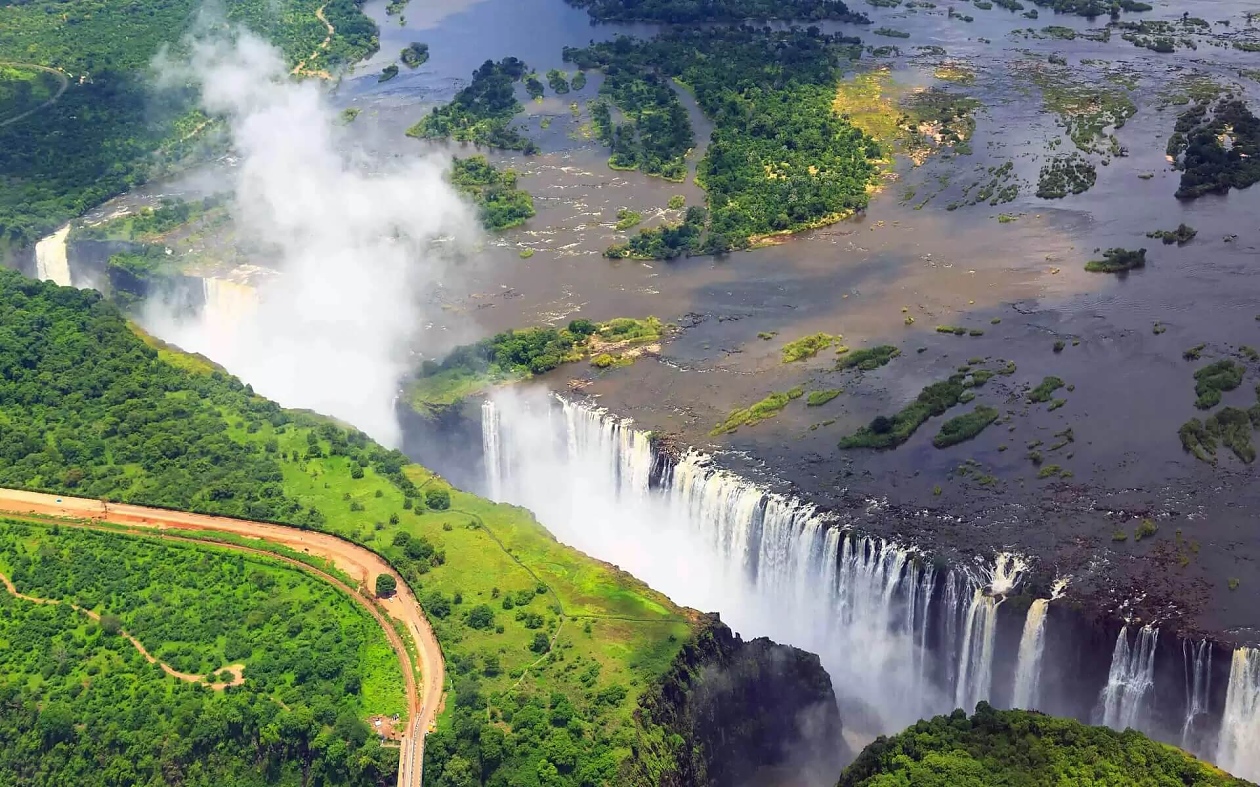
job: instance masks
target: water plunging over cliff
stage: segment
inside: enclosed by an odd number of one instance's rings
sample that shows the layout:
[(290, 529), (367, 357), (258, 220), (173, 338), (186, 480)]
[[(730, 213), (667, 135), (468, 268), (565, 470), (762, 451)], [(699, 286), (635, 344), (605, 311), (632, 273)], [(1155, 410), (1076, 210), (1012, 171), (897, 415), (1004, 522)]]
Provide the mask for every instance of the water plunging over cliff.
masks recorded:
[[(530, 507), (558, 538), (598, 557), (617, 563), (683, 604), (719, 611), (728, 623), (746, 635), (764, 635), (820, 654), (839, 691), (869, 719), (871, 731), (894, 731), (924, 716), (952, 710), (955, 696), (954, 674), (968, 675), (968, 703), (987, 698), (993, 659), (996, 595), (1011, 591), (1016, 565), (1005, 566), (983, 584), (958, 571), (936, 568), (914, 551), (890, 541), (854, 535), (803, 501), (771, 493), (714, 466), (708, 457), (693, 452), (667, 463), (655, 452), (649, 435), (602, 411), (574, 403), (527, 402), (507, 396), (482, 408), (486, 490), (492, 497)], [(957, 673), (932, 652), (959, 653)], [(957, 626), (970, 601), (966, 626)]]
[(1154, 683), (1154, 667), (1158, 630), (1148, 626), (1142, 627), (1136, 634), (1134, 646), (1130, 647), (1128, 626), (1124, 626), (1117, 637), (1107, 684), (1101, 695), (1102, 714), (1099, 722), (1120, 731), (1130, 727), (1137, 729), (1143, 727), (1139, 724), (1147, 695)]
[(1181, 748), (1196, 753), (1201, 749), (1202, 717), (1208, 715), (1211, 691), (1211, 676), (1212, 648), (1207, 639), (1196, 641), (1182, 640), (1183, 661), (1186, 683), (1186, 714), (1181, 733)]
[(747, 636), (766, 636), (819, 654), (833, 681), (847, 728), (865, 734), (897, 731), (917, 719), (986, 700), (1004, 703), (1009, 685), (1014, 705), (1052, 710), (1117, 728), (1135, 727), (1216, 756), (1244, 776), (1260, 766), (1260, 689), (1260, 651), (1237, 652), (1219, 746), (1209, 708), (1227, 704), (1211, 697), (1210, 644), (1188, 642), (1186, 700), (1169, 707), (1155, 693), (1158, 630), (1125, 626), (1115, 641), (1105, 686), (1102, 672), (1106, 657), (1091, 650), (1092, 635), (1065, 629), (1051, 641), (1046, 635), (1053, 600), (1062, 594), (1066, 580), (1054, 583), (1050, 599), (1035, 600), (1027, 611), (1017, 653), (1003, 623), (1027, 566), (1017, 555), (999, 554), (993, 563), (948, 567), (903, 544), (847, 529), (880, 508), (825, 513), (795, 497), (776, 494), (716, 466), (709, 457), (691, 451), (680, 456), (659, 450), (651, 435), (598, 408), (557, 397), (529, 397), (505, 390), (482, 406), (480, 444), (486, 491), (492, 498), (528, 507), (561, 540), (635, 574), (684, 605), (720, 612), (727, 623)]
[(55, 232), (37, 242), (35, 249), (37, 279), (51, 281), (62, 286), (71, 286), (71, 274), (67, 254), (66, 241), (71, 228), (71, 224), (67, 224)]
[(1249, 779), (1260, 779), (1260, 649), (1240, 648), (1233, 651), (1225, 705), (1216, 755), (1217, 764), (1234, 774)]

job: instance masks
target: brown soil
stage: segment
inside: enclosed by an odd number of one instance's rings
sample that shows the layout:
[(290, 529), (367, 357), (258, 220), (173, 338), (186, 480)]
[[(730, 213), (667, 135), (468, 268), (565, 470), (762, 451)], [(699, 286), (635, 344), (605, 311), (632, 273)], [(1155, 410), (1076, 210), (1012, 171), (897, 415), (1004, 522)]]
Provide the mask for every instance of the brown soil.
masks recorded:
[(311, 55), (298, 63), (290, 73), (296, 76), (311, 76), (323, 79), (332, 79), (332, 75), (325, 69), (306, 69), (307, 63), (315, 59), (330, 46), (332, 39), (335, 34), (335, 28), (327, 19), (324, 13), (325, 6), (321, 6), (315, 12), (316, 17), (326, 26), (327, 34), (323, 41)]

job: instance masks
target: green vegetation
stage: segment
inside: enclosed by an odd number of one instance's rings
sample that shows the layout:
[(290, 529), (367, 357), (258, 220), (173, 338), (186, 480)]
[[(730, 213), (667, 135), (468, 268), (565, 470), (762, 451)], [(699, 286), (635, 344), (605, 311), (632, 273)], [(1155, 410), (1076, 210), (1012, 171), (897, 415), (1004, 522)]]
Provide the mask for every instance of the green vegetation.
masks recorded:
[[(667, 31), (649, 42), (624, 38), (583, 49), (565, 49), (565, 58), (583, 68), (601, 68), (615, 85), (627, 82), (626, 90), (638, 98), (659, 95), (666, 104), (655, 103), (655, 117), (666, 116), (677, 97), (670, 88), (668, 96), (652, 87), (672, 78), (689, 87), (701, 109), (715, 124), (711, 142), (697, 170), (697, 181), (707, 190), (710, 218), (704, 238), (696, 241), (701, 252), (717, 252), (764, 243), (770, 236), (833, 222), (866, 205), (881, 154), (878, 144), (832, 111), (835, 88), (859, 41), (808, 30), (770, 31), (744, 27)], [(604, 123), (596, 116), (597, 129)]]
[(1196, 399), (1195, 406), (1200, 409), (1210, 409), (1221, 402), (1222, 392), (1236, 389), (1242, 383), (1245, 367), (1225, 358), (1201, 368), (1194, 373)]
[(841, 370), (856, 368), (863, 371), (871, 371), (887, 364), (894, 358), (900, 355), (899, 348), (889, 345), (882, 345), (874, 347), (855, 351), (846, 354), (836, 362), (836, 368)]
[(625, 118), (625, 122), (615, 123), (607, 101), (596, 102), (590, 106), (595, 137), (611, 149), (609, 167), (620, 170), (641, 170), (647, 174), (660, 176), (672, 181), (682, 181), (686, 175), (685, 155), (695, 145), (694, 133), (685, 109), (672, 88), (668, 78), (649, 68), (622, 65), (610, 62), (605, 69), (605, 79), (600, 88), (600, 94), (610, 100)]
[(1148, 232), (1146, 237), (1153, 238), (1160, 238), (1165, 245), (1171, 245), (1175, 243), (1179, 246), (1183, 246), (1193, 239), (1197, 234), (1197, 230), (1183, 223), (1174, 230), (1159, 230)]
[(407, 392), (408, 402), (420, 414), (432, 414), (493, 385), (516, 381), (549, 371), (564, 363), (578, 361), (590, 354), (595, 355), (616, 350), (625, 344), (652, 341), (660, 338), (664, 326), (655, 317), (645, 319), (619, 318), (598, 324), (582, 319), (572, 320), (565, 329), (537, 328), (507, 331), (476, 343), (455, 348), (440, 362), (430, 360), (423, 362)]
[[(594, 783), (627, 783), (616, 775), (635, 756), (634, 741), (663, 740), (663, 730), (635, 716), (640, 698), (660, 681), (694, 631), (684, 611), (624, 573), (562, 546), (524, 511), (470, 496), (364, 437), (317, 416), (282, 409), (206, 363), (142, 340), (98, 294), (24, 280), (12, 272), (0, 272), (0, 432), (0, 484), (279, 521), (326, 530), (386, 555), (422, 601), (441, 643), (453, 689), (426, 748), (425, 769), (442, 783), (460, 783), (475, 766), (489, 784), (534, 784), (540, 770)], [(145, 753), (112, 766), (146, 767), (164, 753), (186, 752), (205, 769), (229, 754), (215, 749), (197, 757), (200, 737), (180, 733), (221, 718), (162, 698), (136, 703), (117, 694), (96, 695), (93, 687), (81, 696), (106, 700), (94, 714), (153, 731), (142, 740)], [(6, 648), (0, 659), (42, 659), (30, 672), (55, 671), (57, 648), (37, 646), (45, 625), (18, 623), (17, 631), (31, 647)], [(653, 322), (628, 320), (609, 325), (608, 335), (620, 338), (646, 335)], [(321, 747), (284, 749), (279, 742), (307, 740), (279, 728), (273, 745), (296, 758), (321, 755)], [(11, 704), (8, 684), (0, 718), (36, 719), (29, 703)], [(50, 747), (38, 755), (45, 773), (57, 757), (78, 755), (80, 748)], [(254, 738), (242, 743), (252, 764), (271, 751)], [(16, 640), (7, 608), (0, 618), (6, 644)], [(0, 758), (42, 749), (37, 739), (29, 747), (6, 747)], [(71, 615), (68, 609), (30, 607), (32, 615)], [(667, 754), (652, 759), (660, 770), (680, 768)], [(234, 779), (224, 783), (260, 785), (280, 778)], [(218, 729), (267, 730), (267, 724), (237, 727), (225, 721)], [(66, 693), (85, 683), (80, 675), (65, 679)], [(118, 778), (101, 784), (137, 783), (123, 771)], [(157, 717), (179, 719), (179, 727), (166, 727)], [(118, 707), (141, 708), (131, 716), (117, 714)], [(287, 639), (272, 637), (272, 647), (288, 647)], [(129, 678), (121, 684), (131, 693), (137, 682)], [(269, 699), (272, 717), (283, 709)]]
[(945, 448), (974, 438), (990, 424), (997, 420), (999, 413), (995, 408), (979, 405), (972, 412), (952, 418), (943, 423), (938, 433), (933, 439), (933, 445), (937, 448)]
[(1043, 377), (1043, 381), (1029, 393), (1028, 400), (1032, 403), (1042, 403), (1050, 401), (1054, 392), (1066, 385), (1063, 380), (1057, 377), (1051, 376)]
[(733, 410), (723, 421), (711, 430), (710, 435), (715, 436), (732, 433), (742, 426), (754, 426), (762, 421), (775, 416), (793, 399), (798, 398), (804, 392), (799, 389), (794, 389), (788, 392), (773, 392), (763, 399), (746, 408)]
[[(86, 787), (173, 782), (254, 785), (299, 782), (303, 773), (318, 773), (328, 785), (381, 785), (396, 780), (398, 754), (380, 745), (363, 719), (368, 713), (391, 714), (405, 710), (398, 662), (376, 622), (341, 593), (295, 570), (264, 559), (207, 548), (162, 543), (138, 537), (0, 521), (0, 568), (23, 594), (77, 604), (101, 614), (98, 624), (66, 604), (40, 605), (0, 592), (0, 697), (0, 734), (10, 743), (0, 751), (0, 770), (26, 784), (70, 782)], [(212, 672), (231, 663), (244, 663), (245, 684), (224, 692), (171, 677), (149, 663), (120, 632), (125, 630), (173, 668), (219, 680)]]
[(1158, 528), (1151, 519), (1142, 519), (1135, 530), (1134, 537), (1134, 541), (1139, 541), (1157, 534)]
[(1146, 267), (1146, 249), (1130, 250), (1119, 248), (1113, 248), (1104, 251), (1100, 260), (1091, 260), (1086, 263), (1085, 270), (1090, 272), (1111, 273), (1121, 273), (1138, 268)]
[(908, 39), (911, 35), (907, 32), (887, 27), (880, 27), (872, 30), (872, 34), (881, 36)]
[(450, 178), (452, 184), (478, 204), (481, 222), (486, 229), (494, 231), (518, 226), (535, 215), (533, 199), (529, 192), (516, 187), (517, 175), (513, 169), (500, 170), (490, 164), (484, 156), (477, 155), (466, 158), (454, 158)]
[(548, 83), (554, 93), (558, 95), (567, 94), (570, 90), (570, 86), (567, 77), (565, 73), (556, 69), (550, 69), (546, 75)]
[(1157, 784), (1193, 784), (1202, 787), (1244, 787), (1248, 784), (1172, 746), (1154, 741), (1133, 729), (1119, 732), (1103, 727), (1091, 727), (1074, 720), (1052, 717), (1033, 711), (1000, 711), (981, 701), (969, 719), (963, 710), (919, 722), (897, 736), (881, 737), (867, 747), (843, 773), (837, 787), (893, 787), (897, 785), (993, 785), (1106, 784), (1115, 787), (1136, 787)]
[(566, 0), (573, 6), (586, 9), (593, 19), (600, 21), (638, 21), (672, 23), (742, 22), (748, 19), (766, 20), (775, 19), (804, 21), (835, 20), (861, 24), (870, 22), (861, 12), (851, 12), (842, 0), (788, 0), (784, 2), (769, 0), (648, 0), (641, 2), (630, 0)]
[(686, 198), (682, 195), (672, 195), (667, 202), (667, 207), (674, 210), (681, 209), (686, 206)]
[(584, 71), (579, 70), (573, 77), (571, 81), (571, 89), (574, 91), (579, 91), (585, 88), (587, 81), (587, 77)]
[(1043, 166), (1040, 171), (1036, 196), (1045, 199), (1056, 199), (1065, 197), (1069, 194), (1079, 194), (1089, 190), (1095, 184), (1097, 175), (1095, 166), (1079, 154), (1074, 152), (1070, 154), (1050, 157), (1048, 163)]
[(619, 231), (623, 231), (631, 228), (642, 222), (642, 215), (635, 211), (625, 208), (618, 210), (616, 216), (617, 220), (614, 228)]
[(1183, 359), (1188, 360), (1198, 360), (1201, 356), (1202, 352), (1205, 348), (1207, 344), (1201, 343), (1183, 351)]
[(844, 337), (820, 332), (812, 335), (806, 336), (788, 343), (782, 348), (782, 363), (788, 363), (813, 358), (821, 351), (830, 347)]
[(879, 416), (853, 434), (842, 438), (839, 444), (840, 448), (870, 448), (881, 449), (894, 448), (909, 439), (917, 429), (930, 417), (940, 415), (958, 402), (964, 391), (963, 374), (955, 374), (945, 381), (930, 384), (922, 390), (915, 400), (890, 417)]
[(358, 117), (361, 112), (361, 109), (356, 107), (348, 107), (350, 108), (343, 109), (339, 116), (339, 120), (343, 125), (347, 125), (353, 122)]
[(626, 243), (613, 245), (604, 251), (604, 255), (610, 259), (668, 260), (700, 251), (702, 236), (708, 211), (698, 205), (687, 208), (683, 221), (679, 223), (664, 223), (658, 227), (642, 229)]
[[(0, 254), (8, 246), (24, 246), (93, 206), (152, 177), (178, 167), (198, 149), (198, 132), (210, 119), (190, 110), (188, 93), (167, 93), (155, 99), (145, 84), (152, 58), (163, 45), (176, 44), (196, 21), (195, 0), (149, 0), (141, 9), (107, 0), (66, 0), (53, 4), (0, 2), (0, 51), (2, 58), (50, 68), (65, 75), (66, 89), (56, 102), (17, 122), (0, 126), (0, 172), (4, 173), (4, 186), (0, 191)], [(323, 7), (336, 32), (328, 49), (319, 49), (327, 30), (314, 14), (323, 0), (242, 0), (226, 6), (228, 21), (244, 24), (278, 45), (291, 64), (308, 57), (308, 68), (326, 68), (358, 59), (376, 50), (376, 30), (354, 0), (332, 0)], [(63, 77), (23, 68), (20, 74), (28, 89), (8, 78), (7, 68), (0, 76), (0, 120), (15, 117), (46, 93), (46, 77)]]
[(414, 42), (403, 49), (401, 53), (400, 58), (406, 66), (413, 69), (422, 65), (427, 62), (430, 56), (428, 43)]
[(391, 64), (383, 68), (378, 78), (378, 82), (386, 82), (398, 76), (400, 70), (397, 64)]
[(1174, 158), (1182, 174), (1176, 196), (1180, 199), (1193, 199), (1208, 193), (1226, 193), (1232, 188), (1242, 189), (1260, 181), (1260, 122), (1243, 101), (1233, 97), (1224, 97), (1213, 103), (1206, 101), (1199, 102), (1179, 116), (1167, 147), (1168, 154)]
[(474, 72), (471, 83), (459, 91), (449, 104), (433, 108), (432, 113), (408, 129), (407, 134), (412, 137), (433, 139), (447, 138), (531, 154), (538, 153), (538, 146), (510, 125), (514, 116), (524, 109), (514, 94), (514, 84), (524, 78), (527, 69), (523, 62), (513, 57), (507, 57), (498, 62), (488, 60)]
[(951, 334), (959, 336), (965, 335), (967, 333), (967, 329), (958, 326), (940, 325), (935, 328), (935, 332), (945, 334)]
[(843, 393), (843, 389), (828, 389), (824, 390), (814, 391), (810, 392), (806, 398), (806, 404), (810, 407), (815, 407), (824, 405), (837, 397)]

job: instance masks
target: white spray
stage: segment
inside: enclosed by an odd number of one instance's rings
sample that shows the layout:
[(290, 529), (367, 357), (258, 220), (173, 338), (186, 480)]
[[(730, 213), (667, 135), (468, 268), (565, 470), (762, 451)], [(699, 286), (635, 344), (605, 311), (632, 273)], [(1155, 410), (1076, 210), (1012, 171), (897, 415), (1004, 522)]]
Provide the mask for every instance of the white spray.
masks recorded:
[(1035, 709), (1039, 703), (1040, 696), (1039, 687), (1042, 657), (1044, 649), (1046, 621), (1050, 601), (1061, 598), (1071, 577), (1056, 580), (1051, 589), (1051, 597), (1047, 599), (1037, 599), (1032, 602), (1027, 614), (1018, 652), (1015, 680), (1012, 701), (1013, 708)]
[(351, 422), (383, 443), (397, 445), (400, 436), (392, 405), (398, 383), (409, 365), (407, 346), (421, 320), (421, 294), (431, 290), (450, 268), (433, 248), (436, 238), (473, 233), (472, 213), (443, 178), (443, 158), (414, 159), (387, 172), (372, 173), (341, 152), (347, 140), (316, 82), (294, 82), (275, 48), (243, 31), (229, 39), (221, 37), (188, 40), (189, 60), (177, 63), (161, 55), (156, 64), (164, 82), (197, 86), (205, 112), (226, 117), (240, 164), (232, 173), (234, 226), (243, 240), (266, 250), (266, 266), (280, 272), (260, 285), (253, 303), (235, 303), (232, 315), (211, 314), (191, 322), (180, 322), (157, 306), (144, 319), (156, 333), (190, 350), (208, 354), (265, 395), (287, 406), (312, 408)]

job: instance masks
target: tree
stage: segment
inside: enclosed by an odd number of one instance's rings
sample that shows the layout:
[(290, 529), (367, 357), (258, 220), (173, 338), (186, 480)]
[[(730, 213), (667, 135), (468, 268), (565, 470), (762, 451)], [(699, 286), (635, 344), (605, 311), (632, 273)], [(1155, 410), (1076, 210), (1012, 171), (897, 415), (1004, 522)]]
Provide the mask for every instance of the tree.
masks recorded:
[(380, 598), (386, 598), (394, 595), (397, 589), (397, 582), (395, 578), (392, 574), (377, 574), (375, 585), (376, 587), (376, 596)]
[(110, 613), (104, 613), (100, 619), (100, 624), (102, 631), (111, 636), (116, 635), (122, 630), (122, 621), (117, 615)]
[(542, 654), (548, 652), (550, 648), (550, 644), (547, 635), (541, 631), (537, 631), (530, 645), (530, 650), (536, 653)]
[(472, 608), (468, 613), (467, 618), (467, 622), (469, 626), (475, 629), (488, 629), (492, 627), (494, 623), (494, 614), (490, 607), (484, 604), (480, 604)]
[(441, 489), (426, 490), (425, 498), (428, 508), (436, 510), (445, 510), (450, 508), (450, 494), (448, 490)]

